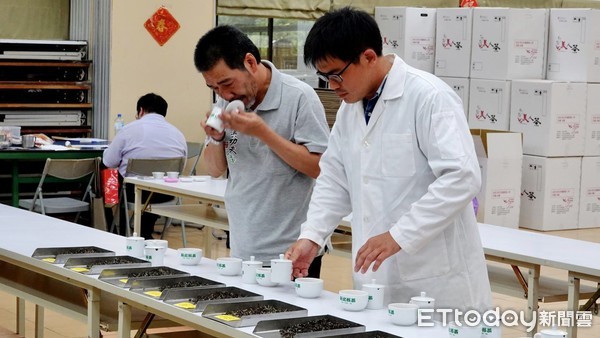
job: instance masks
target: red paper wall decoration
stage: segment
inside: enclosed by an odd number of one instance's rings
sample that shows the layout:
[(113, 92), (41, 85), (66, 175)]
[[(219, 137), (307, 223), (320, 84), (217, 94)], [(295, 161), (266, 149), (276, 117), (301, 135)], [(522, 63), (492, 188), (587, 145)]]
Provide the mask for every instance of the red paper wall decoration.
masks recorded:
[(460, 5), (460, 7), (478, 7), (478, 5), (477, 0), (461, 0)]
[(161, 7), (143, 24), (146, 29), (161, 47), (177, 32), (180, 27), (178, 22), (165, 7)]

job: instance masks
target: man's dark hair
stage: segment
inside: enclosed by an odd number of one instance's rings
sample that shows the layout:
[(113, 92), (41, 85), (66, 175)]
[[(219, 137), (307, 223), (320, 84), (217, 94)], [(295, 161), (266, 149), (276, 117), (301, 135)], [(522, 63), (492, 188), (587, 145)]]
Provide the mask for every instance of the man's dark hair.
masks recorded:
[(304, 63), (314, 67), (316, 62), (330, 58), (336, 58), (346, 62), (355, 61), (362, 52), (368, 49), (373, 49), (379, 57), (382, 55), (382, 37), (378, 26), (375, 20), (367, 13), (363, 11), (349, 7), (344, 7), (339, 9), (328, 12), (317, 20), (308, 34), (304, 48)]
[(158, 95), (153, 93), (148, 93), (138, 99), (137, 103), (136, 110), (139, 114), (140, 108), (143, 108), (146, 112), (159, 114), (166, 117), (168, 106), (168, 104), (165, 99)]
[(227, 25), (223, 25), (214, 28), (201, 37), (196, 46), (194, 57), (194, 63), (199, 72), (209, 71), (222, 59), (229, 68), (245, 70), (244, 61), (246, 53), (251, 53), (255, 58), (257, 62), (261, 61), (259, 50), (253, 42), (249, 39), (247, 35), (235, 27)]

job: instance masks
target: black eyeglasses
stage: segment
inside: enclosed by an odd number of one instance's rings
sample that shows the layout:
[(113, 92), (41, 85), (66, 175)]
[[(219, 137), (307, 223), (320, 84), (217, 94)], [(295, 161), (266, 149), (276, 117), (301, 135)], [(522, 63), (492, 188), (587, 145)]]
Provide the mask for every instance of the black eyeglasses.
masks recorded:
[(331, 81), (339, 83), (343, 82), (343, 80), (342, 76), (341, 76), (344, 72), (354, 61), (355, 60), (351, 60), (340, 72), (336, 73), (323, 73), (319, 71), (316, 72), (317, 76), (322, 80), (326, 82), (330, 82)]

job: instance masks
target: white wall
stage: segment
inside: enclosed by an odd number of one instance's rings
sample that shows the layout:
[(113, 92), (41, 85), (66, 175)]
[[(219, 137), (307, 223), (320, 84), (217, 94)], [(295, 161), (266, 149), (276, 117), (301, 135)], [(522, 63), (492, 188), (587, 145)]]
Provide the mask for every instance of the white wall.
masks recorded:
[[(195, 69), (193, 61), (193, 52), (198, 39), (214, 26), (215, 10), (214, 1), (202, 0), (128, 0), (112, 2), (112, 34), (110, 88), (110, 126), (118, 113), (123, 114), (126, 123), (135, 120), (135, 106), (139, 97), (149, 92), (154, 92), (164, 97), (169, 105), (167, 120), (180, 129), (189, 141), (198, 142), (204, 140), (204, 132), (199, 124), (211, 107), (212, 93), (207, 87), (201, 74)], [(145, 29), (144, 23), (158, 9), (164, 5), (179, 23), (180, 27), (173, 37), (161, 47)], [(115, 135), (112, 126), (109, 131), (109, 139)]]

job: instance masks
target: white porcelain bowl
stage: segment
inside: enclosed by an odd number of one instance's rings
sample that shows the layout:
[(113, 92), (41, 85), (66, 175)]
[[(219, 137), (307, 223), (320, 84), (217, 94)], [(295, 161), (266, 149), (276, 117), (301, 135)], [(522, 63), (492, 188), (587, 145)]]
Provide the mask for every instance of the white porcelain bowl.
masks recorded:
[(341, 305), (344, 310), (353, 311), (360, 311), (366, 308), (368, 301), (368, 292), (361, 290), (339, 290), (339, 301)]
[(271, 277), (272, 272), (271, 268), (256, 268), (256, 280), (259, 285), (270, 287), (278, 285), (276, 284), (278, 283), (272, 282)]
[(217, 205), (213, 205), (212, 208), (217, 215), (222, 218), (227, 218), (227, 213), (226, 209)]
[(165, 173), (163, 172), (152, 172), (153, 178), (156, 179), (163, 179), (165, 175)]
[(388, 306), (388, 314), (393, 324), (405, 326), (415, 324), (417, 321), (418, 309), (419, 309), (418, 305), (409, 303), (390, 303)]
[(195, 265), (199, 264), (203, 256), (203, 250), (199, 248), (179, 248), (178, 250), (179, 260), (180, 264), (185, 265)]
[(318, 278), (312, 278), (308, 277), (306, 278), (296, 278), (294, 282), (295, 286), (295, 290), (297, 295), (304, 298), (315, 298), (319, 297), (323, 288), (323, 280)]
[(222, 275), (229, 276), (233, 276), (240, 275), (242, 267), (242, 259), (233, 257), (221, 257), (216, 259), (216, 263), (218, 272)]

